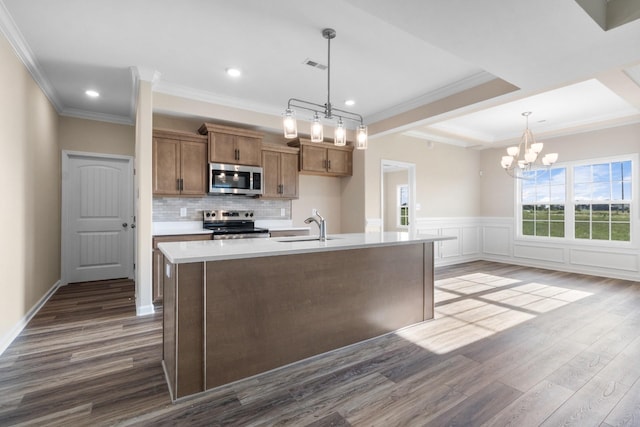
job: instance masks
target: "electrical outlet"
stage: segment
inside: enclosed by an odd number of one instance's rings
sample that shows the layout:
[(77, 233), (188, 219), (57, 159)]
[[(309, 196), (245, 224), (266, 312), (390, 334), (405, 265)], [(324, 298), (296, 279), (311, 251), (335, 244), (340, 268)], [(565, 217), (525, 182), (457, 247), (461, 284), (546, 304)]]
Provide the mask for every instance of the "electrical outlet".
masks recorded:
[(187, 215), (187, 208), (183, 208), (185, 207), (181, 208), (180, 209), (180, 216), (182, 217), (186, 217)]
[(285, 208), (281, 208), (280, 211), (280, 216), (285, 216), (286, 214)]

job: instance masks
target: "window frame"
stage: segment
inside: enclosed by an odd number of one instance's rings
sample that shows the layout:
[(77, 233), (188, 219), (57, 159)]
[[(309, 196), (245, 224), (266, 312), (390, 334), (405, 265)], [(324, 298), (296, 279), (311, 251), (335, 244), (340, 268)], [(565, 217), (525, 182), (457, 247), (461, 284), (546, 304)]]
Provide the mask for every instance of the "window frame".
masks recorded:
[[(639, 167), (639, 157), (638, 152), (620, 155), (603, 157), (572, 161), (558, 162), (552, 168), (566, 168), (565, 199), (565, 217), (564, 221), (565, 231), (565, 237), (555, 237), (528, 235), (523, 234), (523, 218), (522, 207), (531, 203), (522, 203), (522, 179), (517, 179), (514, 187), (515, 195), (514, 214), (515, 224), (515, 240), (532, 243), (544, 243), (567, 244), (598, 247), (628, 248), (638, 246), (638, 230), (640, 226), (639, 197), (640, 192)], [(574, 175), (576, 167), (606, 163), (631, 161), (632, 184), (630, 206), (630, 241), (606, 240), (575, 238), (575, 206), (581, 203), (574, 201)]]

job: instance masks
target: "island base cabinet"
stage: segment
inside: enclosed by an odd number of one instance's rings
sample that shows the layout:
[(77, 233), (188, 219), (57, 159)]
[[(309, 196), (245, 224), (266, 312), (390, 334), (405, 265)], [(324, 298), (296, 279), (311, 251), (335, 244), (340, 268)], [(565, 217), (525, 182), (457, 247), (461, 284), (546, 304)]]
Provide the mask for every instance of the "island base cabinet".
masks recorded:
[(163, 335), (163, 364), (172, 400), (204, 391), (204, 309), (203, 305), (204, 297), (203, 289), (204, 273), (204, 263), (172, 264), (165, 259), (164, 264), (164, 282)]
[(433, 242), (403, 244), (240, 259), (174, 264), (165, 261), (164, 293), (164, 334), (163, 363), (173, 400), (264, 372), (319, 354), (391, 332), (434, 317), (433, 284)]
[[(418, 244), (378, 248), (369, 248), (260, 258), (206, 263), (206, 286), (205, 389), (211, 388), (399, 329), (433, 317), (432, 244)], [(425, 273), (431, 274), (431, 279), (425, 280)]]

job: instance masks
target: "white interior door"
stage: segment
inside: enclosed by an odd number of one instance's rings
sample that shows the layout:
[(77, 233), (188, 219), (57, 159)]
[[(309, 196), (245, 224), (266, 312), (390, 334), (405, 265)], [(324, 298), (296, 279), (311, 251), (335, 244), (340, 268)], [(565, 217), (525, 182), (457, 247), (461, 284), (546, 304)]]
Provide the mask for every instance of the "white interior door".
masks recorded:
[(133, 185), (132, 158), (120, 156), (105, 156), (86, 153), (63, 152), (62, 167), (62, 269), (63, 283), (102, 280), (128, 277), (133, 279), (133, 246), (134, 242), (133, 203)]

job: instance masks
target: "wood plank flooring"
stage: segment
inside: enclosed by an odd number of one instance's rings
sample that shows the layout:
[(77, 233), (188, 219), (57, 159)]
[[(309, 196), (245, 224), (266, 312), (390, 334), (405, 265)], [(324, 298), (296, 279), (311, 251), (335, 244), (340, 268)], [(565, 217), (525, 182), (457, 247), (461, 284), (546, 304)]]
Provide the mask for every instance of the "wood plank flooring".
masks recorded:
[(135, 317), (134, 286), (129, 280), (69, 285), (59, 289), (0, 358), (0, 425), (41, 425), (82, 426), (86, 425), (293, 426), (541, 426), (640, 426), (640, 283), (486, 262), (474, 262), (436, 270), (436, 319), (226, 386), (171, 404), (161, 365), (162, 349), (161, 312), (142, 318)]

